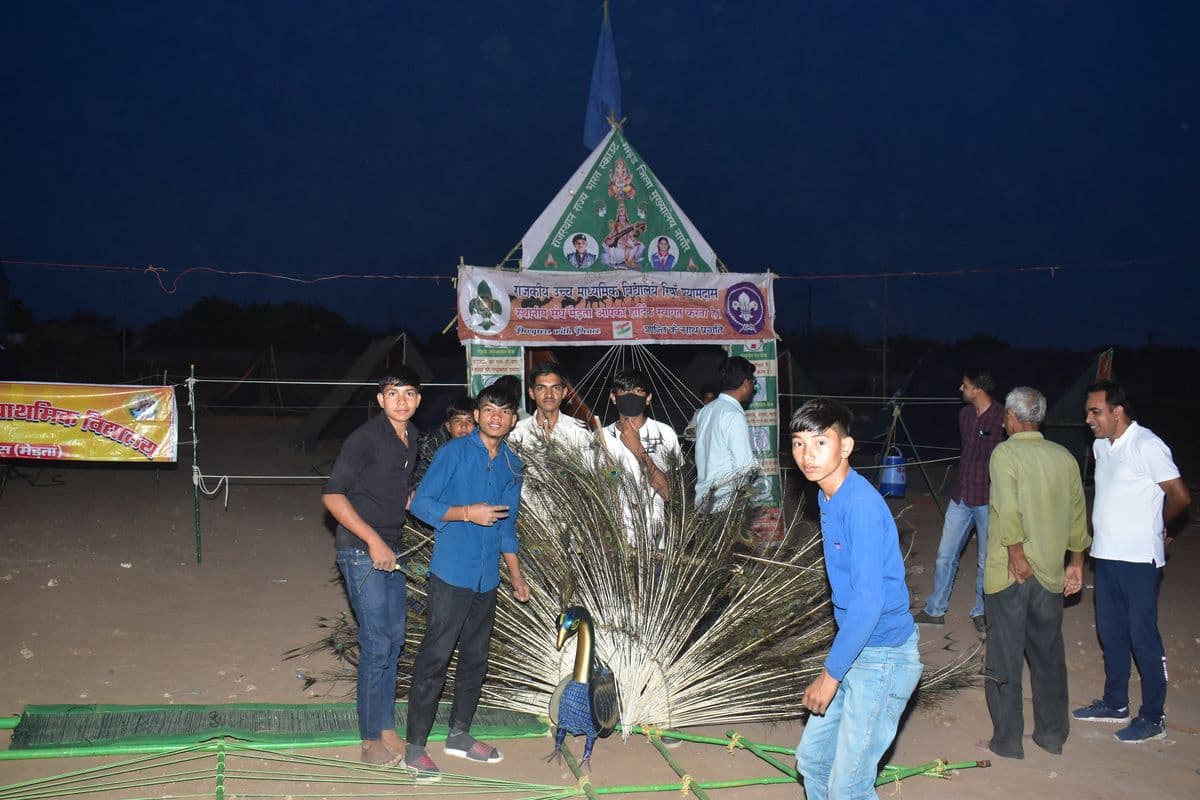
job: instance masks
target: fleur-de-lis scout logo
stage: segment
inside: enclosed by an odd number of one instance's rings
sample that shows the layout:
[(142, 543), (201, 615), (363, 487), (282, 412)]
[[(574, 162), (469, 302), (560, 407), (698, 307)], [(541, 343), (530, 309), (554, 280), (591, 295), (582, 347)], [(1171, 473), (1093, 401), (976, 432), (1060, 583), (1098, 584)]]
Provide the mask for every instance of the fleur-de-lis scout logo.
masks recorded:
[(750, 321), (759, 308), (760, 304), (757, 300), (745, 292), (740, 292), (735, 298), (732, 306), (735, 311), (743, 321)]
[(726, 292), (724, 307), (726, 317), (733, 329), (742, 335), (759, 333), (763, 328), (765, 321), (765, 301), (757, 286), (749, 282), (733, 284)]
[(463, 295), (470, 298), (462, 310), (464, 321), (471, 330), (484, 335), (498, 335), (508, 323), (509, 315), (509, 307), (508, 298), (503, 296), (494, 296), (492, 288), (487, 281), (480, 279), (473, 292)]

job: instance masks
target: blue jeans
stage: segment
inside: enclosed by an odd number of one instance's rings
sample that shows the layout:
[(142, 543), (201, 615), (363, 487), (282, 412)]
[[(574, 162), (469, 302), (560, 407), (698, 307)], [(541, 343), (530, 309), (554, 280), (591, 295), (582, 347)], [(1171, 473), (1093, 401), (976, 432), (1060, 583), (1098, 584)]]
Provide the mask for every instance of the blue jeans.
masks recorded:
[(357, 675), (356, 702), (360, 735), (363, 740), (379, 740), (383, 730), (395, 729), (395, 709), (398, 660), (405, 642), (406, 632), (406, 580), (403, 571), (386, 572), (375, 570), (369, 552), (356, 548), (337, 548), (337, 564), (345, 580), (347, 591), (358, 625), (359, 657)]
[(865, 647), (846, 674), (824, 716), (810, 716), (796, 750), (797, 767), (803, 778), (807, 800), (859, 800), (877, 797), (874, 787), (880, 761), (894, 739), (900, 718), (918, 682), (922, 669), (918, 648), (918, 634), (915, 629), (908, 641), (897, 647)]
[(961, 555), (973, 525), (977, 534), (978, 566), (975, 584), (975, 603), (969, 615), (973, 618), (984, 614), (983, 583), (988, 523), (988, 505), (968, 506), (956, 500), (950, 502), (945, 514), (944, 524), (935, 565), (934, 588), (925, 605), (925, 612), (931, 616), (943, 616), (947, 610)]

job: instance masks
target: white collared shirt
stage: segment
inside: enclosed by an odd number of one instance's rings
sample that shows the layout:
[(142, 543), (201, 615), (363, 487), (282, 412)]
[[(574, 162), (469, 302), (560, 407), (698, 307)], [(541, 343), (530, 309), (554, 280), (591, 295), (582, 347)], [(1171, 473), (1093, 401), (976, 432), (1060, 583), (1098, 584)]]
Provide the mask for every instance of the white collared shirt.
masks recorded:
[(548, 503), (536, 496), (532, 484), (549, 478), (543, 471), (546, 467), (547, 448), (563, 448), (580, 456), (585, 467), (591, 464), (590, 458), (596, 448), (595, 437), (583, 422), (560, 412), (548, 439), (535, 414), (518, 422), (507, 438), (509, 444), (523, 461), (528, 475), (534, 476), (534, 480), (526, 480), (522, 487), (522, 500), (531, 507), (533, 513), (543, 515), (551, 510)]
[(1092, 446), (1095, 459), (1095, 494), (1092, 519), (1094, 533), (1091, 554), (1095, 558), (1141, 563), (1165, 564), (1163, 511), (1164, 493), (1159, 484), (1181, 476), (1167, 445), (1148, 429), (1133, 421), (1122, 435), (1112, 442), (1105, 438), (1096, 439)]
[[(620, 434), (615, 422), (604, 428), (602, 440), (607, 453), (617, 467), (636, 479), (642, 495), (648, 499), (644, 506), (645, 522), (648, 527), (661, 521), (666, 513), (663, 500), (651, 486), (638, 459), (621, 441)], [(682, 458), (677, 435), (671, 427), (648, 417), (639, 431), (639, 436), (643, 447), (655, 465), (665, 472)], [(622, 512), (628, 536), (632, 539), (635, 528), (633, 507), (643, 501), (639, 498), (629, 498), (623, 490), (621, 496)]]
[[(582, 451), (591, 447), (594, 441), (592, 434), (583, 422), (560, 412), (557, 423), (551, 431), (550, 442), (567, 446)], [(507, 439), (511, 446), (533, 453), (538, 446), (545, 446), (547, 441), (545, 433), (535, 414), (519, 421)]]

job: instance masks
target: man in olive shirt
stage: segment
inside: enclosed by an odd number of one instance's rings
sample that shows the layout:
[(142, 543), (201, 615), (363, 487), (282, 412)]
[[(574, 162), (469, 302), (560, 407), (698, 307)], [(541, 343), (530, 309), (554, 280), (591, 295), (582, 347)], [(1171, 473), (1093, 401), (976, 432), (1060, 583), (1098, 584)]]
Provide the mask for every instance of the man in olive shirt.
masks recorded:
[[(989, 634), (986, 661), (985, 697), (993, 725), (993, 736), (986, 744), (991, 751), (1003, 757), (1023, 758), (1022, 670), (1025, 657), (1029, 659), (1034, 716), (1033, 741), (1049, 753), (1060, 754), (1069, 732), (1067, 672), (1062, 634), (1063, 596), (1081, 591), (1083, 552), (1089, 544), (1081, 479), (1077, 460), (1062, 446), (1045, 440), (1038, 430), (1046, 412), (1046, 397), (1031, 387), (1016, 387), (1005, 398), (1004, 427), (1010, 438), (996, 447), (990, 459), (989, 525), (984, 580), (984, 595)], [(1070, 552), (1070, 564), (1064, 569), (1064, 553)]]

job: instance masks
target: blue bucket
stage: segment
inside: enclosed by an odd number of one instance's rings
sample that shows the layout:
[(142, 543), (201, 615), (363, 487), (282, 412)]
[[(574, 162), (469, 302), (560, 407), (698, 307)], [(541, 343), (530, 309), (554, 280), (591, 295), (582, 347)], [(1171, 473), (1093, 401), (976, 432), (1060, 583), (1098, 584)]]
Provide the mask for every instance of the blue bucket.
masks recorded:
[(906, 490), (906, 460), (898, 447), (893, 446), (887, 452), (883, 460), (883, 467), (879, 487), (879, 491), (883, 497), (904, 497)]

